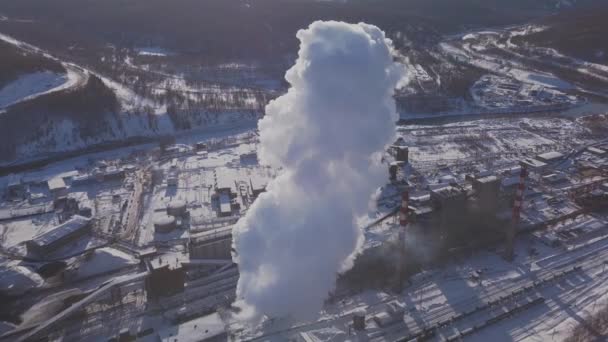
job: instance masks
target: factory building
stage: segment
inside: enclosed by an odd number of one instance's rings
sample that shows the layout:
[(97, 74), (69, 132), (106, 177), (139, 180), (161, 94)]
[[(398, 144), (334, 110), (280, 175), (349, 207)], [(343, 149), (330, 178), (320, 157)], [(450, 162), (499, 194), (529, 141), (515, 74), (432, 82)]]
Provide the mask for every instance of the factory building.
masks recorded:
[(564, 159), (565, 156), (561, 153), (554, 151), (553, 152), (549, 152), (541, 154), (540, 154), (535, 158), (538, 160), (545, 163), (552, 163)]
[(59, 198), (67, 196), (68, 192), (66, 184), (62, 177), (55, 177), (57, 178), (50, 179), (47, 183), (50, 192), (54, 199), (59, 199)]
[(198, 259), (231, 259), (232, 237), (232, 226), (228, 226), (203, 232), (191, 237), (189, 245), (190, 257)]
[(438, 221), (440, 232), (440, 236), (443, 241), (451, 240), (459, 236), (466, 227), (466, 223), (469, 215), (467, 213), (467, 197), (466, 192), (461, 188), (453, 185), (450, 185), (430, 191), (430, 195), (432, 204), (439, 214)]
[(26, 187), (20, 175), (10, 175), (7, 186), (7, 197), (9, 200), (18, 199), (22, 199), (26, 197), (27, 191)]
[(223, 217), (231, 216), (234, 209), (238, 210), (240, 207), (237, 202), (232, 200), (237, 197), (236, 187), (237, 188), (235, 181), (221, 172), (214, 171), (214, 181), (215, 193), (212, 198), (217, 201), (218, 205), (218, 216)]
[(90, 233), (91, 229), (91, 219), (77, 215), (62, 224), (48, 231), (36, 236), (31, 240), (27, 241), (26, 245), (28, 252), (40, 255), (48, 254), (83, 235)]
[(396, 161), (399, 162), (407, 163), (408, 161), (409, 155), (409, 151), (408, 147), (404, 146), (394, 145), (391, 148)]
[(157, 298), (171, 295), (180, 292), (184, 291), (185, 276), (185, 272), (181, 264), (175, 262), (174, 264), (171, 260), (161, 257), (151, 260), (146, 260), (146, 265), (148, 269), (149, 273), (145, 281), (146, 291), (148, 298), (156, 299)]
[(494, 216), (498, 209), (499, 201), (499, 193), (501, 182), (495, 175), (485, 176), (486, 177), (474, 178), (472, 182), (473, 189), (477, 200), (477, 205), (482, 215), (489, 214), (490, 216)]
[(260, 194), (266, 191), (266, 183), (259, 180), (250, 178), (250, 183), (251, 195), (254, 199), (258, 197), (259, 195)]

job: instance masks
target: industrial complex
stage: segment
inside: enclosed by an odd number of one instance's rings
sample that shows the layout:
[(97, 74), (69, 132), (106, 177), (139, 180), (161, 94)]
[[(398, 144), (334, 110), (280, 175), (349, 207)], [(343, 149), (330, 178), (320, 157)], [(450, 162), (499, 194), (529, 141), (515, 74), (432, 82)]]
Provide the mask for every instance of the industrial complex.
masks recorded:
[[(259, 136), (250, 132), (192, 142), (192, 138), (162, 147), (147, 145), (72, 159), (18, 175), (4, 175), (0, 222), (2, 229), (0, 293), (6, 306), (2, 341), (72, 340), (151, 341), (281, 340), (320, 341), (329, 333), (336, 340), (360, 339), (389, 341), (421, 339), (456, 340), (466, 337), (485, 338), (485, 327), (500, 324), (517, 336), (518, 317), (533, 322), (570, 298), (581, 310), (591, 303), (577, 303), (577, 293), (599, 291), (604, 277), (602, 258), (608, 238), (608, 141), (588, 134), (580, 121), (561, 119), (514, 119), (499, 127), (490, 119), (434, 126), (411, 124), (398, 127), (399, 139), (385, 150), (386, 182), (376, 200), (376, 211), (359, 223), (365, 234), (363, 250), (352, 269), (341, 275), (318, 321), (294, 323), (270, 317), (257, 327), (243, 326), (234, 316), (235, 289), (240, 272), (232, 260), (232, 228), (264, 191), (265, 186), (279, 171), (259, 164), (255, 155)], [(484, 153), (470, 136), (485, 132)], [(562, 321), (546, 320), (546, 333), (559, 328)], [(525, 146), (514, 146), (513, 136), (528, 140)], [(556, 124), (567, 128), (561, 131), (552, 129)]]

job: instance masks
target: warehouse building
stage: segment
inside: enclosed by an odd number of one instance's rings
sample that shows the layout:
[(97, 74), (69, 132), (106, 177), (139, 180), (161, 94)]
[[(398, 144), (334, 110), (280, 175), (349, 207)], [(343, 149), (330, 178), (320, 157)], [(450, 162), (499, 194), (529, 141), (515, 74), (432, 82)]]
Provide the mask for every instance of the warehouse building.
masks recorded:
[(541, 154), (540, 154), (535, 158), (545, 163), (550, 163), (558, 161), (563, 159), (565, 156), (561, 153), (554, 151), (553, 152), (549, 152)]
[(237, 193), (236, 191), (237, 187), (234, 180), (236, 175), (233, 174), (231, 170), (225, 169), (219, 172), (214, 170), (214, 183), (215, 193), (213, 197), (217, 202), (218, 216), (222, 217), (231, 216), (234, 209), (238, 209), (240, 207), (236, 201)]
[(258, 179), (250, 178), (250, 184), (251, 194), (254, 199), (256, 198), (262, 193), (266, 191), (266, 186), (267, 184)]
[(189, 247), (190, 257), (200, 259), (231, 259), (232, 237), (232, 226), (228, 226), (203, 232), (191, 237)]
[(26, 246), (29, 253), (33, 253), (39, 255), (45, 255), (52, 252), (83, 235), (90, 233), (91, 229), (91, 219), (79, 215), (75, 215), (70, 219), (62, 224), (48, 231), (34, 237), (33, 239), (26, 242)]
[(149, 272), (145, 282), (146, 286), (146, 291), (148, 298), (158, 298), (175, 294), (184, 290), (185, 278), (185, 272), (181, 264), (177, 262), (176, 263), (170, 262), (168, 257), (163, 258), (162, 256), (152, 260), (146, 260), (145, 262)]

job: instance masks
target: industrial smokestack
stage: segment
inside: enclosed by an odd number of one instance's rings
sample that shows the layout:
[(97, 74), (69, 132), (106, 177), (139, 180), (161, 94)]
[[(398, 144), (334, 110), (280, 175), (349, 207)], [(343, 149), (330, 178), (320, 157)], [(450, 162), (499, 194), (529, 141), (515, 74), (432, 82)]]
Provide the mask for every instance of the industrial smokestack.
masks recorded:
[(521, 213), (521, 208), (523, 204), (523, 196), (525, 189), (525, 180), (527, 176), (527, 172), (526, 168), (524, 164), (521, 165), (520, 177), (518, 187), (515, 195), (513, 208), (511, 225), (508, 231), (507, 235), (506, 258), (507, 260), (512, 261), (514, 257), (514, 249), (515, 237), (520, 219)]
[(399, 212), (401, 230), (404, 231), (408, 223), (408, 217), (409, 197), (409, 193), (406, 189), (402, 194), (402, 200), (401, 204), (400, 213)]
[(398, 236), (399, 256), (399, 260), (397, 265), (398, 285), (398, 291), (403, 287), (403, 282), (405, 275), (405, 263), (406, 229), (409, 222), (408, 208), (409, 206), (409, 191), (405, 190), (402, 194), (402, 198), (401, 205), (399, 212), (399, 231)]
[(291, 86), (286, 94), (268, 104), (265, 117), (259, 121), (260, 144), (259, 155), (260, 163), (281, 168), (280, 174), (267, 187), (267, 191), (260, 195), (234, 229), (233, 259), (239, 266), (240, 277), (237, 288), (237, 305), (242, 309), (241, 319), (254, 319), (264, 315), (272, 317), (289, 316), (298, 319), (310, 319), (316, 317), (328, 294), (333, 290), (337, 273), (349, 270), (362, 242), (362, 233), (355, 221), (370, 209), (370, 198), (386, 180), (385, 167), (380, 163), (382, 153), (395, 136), (396, 108), (393, 96), (395, 87), (406, 75), (404, 67), (394, 62), (392, 44), (376, 26), (333, 22), (313, 22), (309, 28), (296, 33), (301, 45), (295, 65), (285, 74)]

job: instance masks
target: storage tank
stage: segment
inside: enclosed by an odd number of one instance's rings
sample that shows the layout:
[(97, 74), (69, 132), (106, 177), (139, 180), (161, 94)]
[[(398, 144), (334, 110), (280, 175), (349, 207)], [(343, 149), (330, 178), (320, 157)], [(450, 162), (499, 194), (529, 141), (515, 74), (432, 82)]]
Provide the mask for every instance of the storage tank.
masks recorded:
[(169, 203), (167, 207), (167, 214), (172, 216), (179, 217), (184, 217), (187, 212), (186, 202), (182, 200), (174, 200)]
[(170, 216), (163, 214), (164, 215), (159, 215), (155, 218), (154, 223), (155, 232), (160, 233), (166, 233), (176, 229), (177, 225), (176, 218), (172, 216)]

